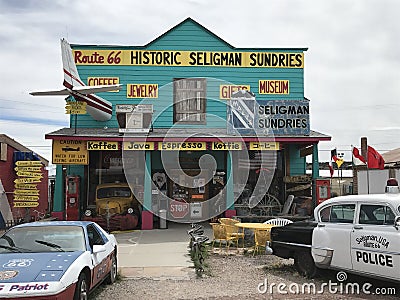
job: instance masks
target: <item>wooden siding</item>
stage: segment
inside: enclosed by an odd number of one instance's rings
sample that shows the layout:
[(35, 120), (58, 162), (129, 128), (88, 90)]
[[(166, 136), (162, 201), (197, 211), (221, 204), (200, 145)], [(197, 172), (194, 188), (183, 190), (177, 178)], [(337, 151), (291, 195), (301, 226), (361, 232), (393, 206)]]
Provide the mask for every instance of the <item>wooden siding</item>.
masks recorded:
[[(118, 93), (112, 92), (97, 94), (113, 103), (114, 110), (112, 119), (106, 122), (99, 122), (94, 120), (88, 115), (78, 115), (78, 127), (92, 128), (101, 127), (118, 127), (115, 115), (115, 104), (136, 104), (143, 101), (154, 105), (153, 127), (158, 128), (169, 128), (173, 126), (173, 88), (172, 83), (174, 78), (207, 78), (207, 84), (206, 125), (179, 125), (177, 126), (191, 127), (226, 128), (226, 100), (219, 100), (219, 86), (223, 84), (244, 85), (250, 85), (251, 91), (256, 94), (256, 98), (261, 100), (276, 99), (298, 100), (304, 98), (304, 69), (286, 68), (221, 67), (199, 66), (192, 67), (170, 66), (91, 66), (79, 65), (78, 69), (81, 79), (86, 83), (88, 77), (118, 77), (123, 88)], [(102, 46), (97, 49), (164, 50), (215, 51), (241, 52), (245, 51), (260, 52), (283, 52), (302, 53), (303, 49), (235, 49), (221, 39), (211, 33), (195, 22), (188, 19), (144, 47), (110, 47)], [(158, 98), (146, 99), (127, 98), (127, 84), (158, 84), (159, 91)], [(289, 80), (289, 94), (270, 95), (258, 94), (258, 88), (259, 80)], [(95, 49), (97, 46), (87, 46), (75, 45), (73, 49)]]

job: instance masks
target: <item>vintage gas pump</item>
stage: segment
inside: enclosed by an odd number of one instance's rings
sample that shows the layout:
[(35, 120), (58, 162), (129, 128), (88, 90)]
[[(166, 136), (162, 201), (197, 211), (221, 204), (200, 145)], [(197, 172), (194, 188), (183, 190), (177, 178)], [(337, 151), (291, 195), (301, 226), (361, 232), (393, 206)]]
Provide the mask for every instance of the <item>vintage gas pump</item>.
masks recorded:
[(316, 186), (316, 205), (318, 205), (324, 201), (330, 198), (331, 198), (330, 180), (326, 179), (317, 179), (315, 180)]
[(75, 220), (79, 220), (79, 203), (80, 183), (80, 177), (78, 176), (67, 176), (66, 179), (66, 200), (65, 205), (66, 220), (71, 221)]

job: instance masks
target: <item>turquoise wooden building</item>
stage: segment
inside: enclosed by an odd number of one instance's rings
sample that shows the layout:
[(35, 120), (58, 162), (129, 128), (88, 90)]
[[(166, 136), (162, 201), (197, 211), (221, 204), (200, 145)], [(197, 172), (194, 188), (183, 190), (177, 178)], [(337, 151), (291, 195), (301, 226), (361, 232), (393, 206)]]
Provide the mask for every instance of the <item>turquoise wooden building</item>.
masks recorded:
[[(160, 212), (172, 221), (197, 222), (223, 214), (227, 216), (252, 214), (267, 215), (275, 212), (287, 197), (287, 189), (306, 174), (306, 155), (312, 155), (313, 169), (312, 179), (318, 178), (318, 142), (331, 140), (329, 136), (310, 130), (310, 101), (304, 97), (304, 69), (306, 48), (236, 48), (192, 19), (188, 18), (144, 46), (72, 45), (73, 56), (82, 84), (95, 85), (120, 84), (122, 89), (96, 94), (111, 103), (112, 113), (107, 121), (96, 121), (91, 114), (71, 115), (70, 126), (48, 134), (46, 138), (53, 140), (53, 163), (57, 164), (57, 176), (53, 215), (61, 219), (65, 218), (65, 176), (80, 176), (79, 209), (81, 216), (86, 209), (95, 207), (95, 190), (98, 185), (117, 181), (128, 183), (135, 196), (142, 204), (140, 225), (142, 229), (152, 229)], [(65, 144), (79, 151), (70, 157), (62, 154)], [(302, 192), (313, 194), (311, 188)]]

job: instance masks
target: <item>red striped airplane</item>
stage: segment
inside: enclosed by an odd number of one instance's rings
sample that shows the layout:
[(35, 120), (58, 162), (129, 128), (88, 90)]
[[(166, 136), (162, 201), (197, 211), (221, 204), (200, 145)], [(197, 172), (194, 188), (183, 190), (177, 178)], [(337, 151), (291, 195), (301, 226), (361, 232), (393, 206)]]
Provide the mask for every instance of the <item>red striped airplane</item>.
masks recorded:
[(73, 57), (71, 48), (69, 44), (65, 39), (61, 39), (62, 60), (63, 64), (64, 80), (63, 84), (65, 89), (53, 91), (31, 92), (30, 94), (34, 96), (46, 96), (69, 95), (74, 97), (78, 101), (82, 101), (87, 103), (87, 111), (96, 121), (106, 121), (110, 119), (112, 115), (112, 103), (94, 94), (98, 92), (102, 92), (120, 90), (122, 85), (121, 84), (88, 86), (80, 79)]

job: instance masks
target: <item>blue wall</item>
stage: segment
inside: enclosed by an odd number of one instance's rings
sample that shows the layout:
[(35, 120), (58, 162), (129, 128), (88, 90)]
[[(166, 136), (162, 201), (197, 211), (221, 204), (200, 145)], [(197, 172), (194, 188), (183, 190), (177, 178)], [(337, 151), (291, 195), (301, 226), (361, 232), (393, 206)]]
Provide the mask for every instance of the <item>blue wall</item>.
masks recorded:
[[(265, 100), (271, 99), (302, 100), (304, 96), (304, 73), (302, 68), (280, 68), (201, 66), (121, 66), (99, 65), (78, 65), (78, 69), (81, 79), (87, 83), (87, 77), (118, 77), (123, 88), (118, 92), (99, 93), (98, 95), (112, 102), (114, 109), (116, 104), (138, 104), (144, 99), (137, 99), (127, 98), (127, 84), (137, 83), (150, 84), (158, 84), (159, 90), (158, 98), (148, 99), (144, 102), (153, 104), (155, 112), (153, 119), (154, 128), (170, 128), (173, 124), (173, 89), (171, 84), (174, 78), (207, 78), (207, 125), (191, 125), (190, 127), (225, 128), (226, 112), (225, 100), (219, 100), (219, 84), (250, 85), (251, 91), (256, 94), (256, 99)], [(170, 50), (248, 52), (279, 52), (302, 53), (304, 49), (241, 49), (233, 47), (191, 19), (188, 19), (145, 46), (128, 47), (118, 46), (119, 47), (73, 45), (73, 50), (86, 50), (90, 49), (105, 50)], [(272, 95), (268, 94), (258, 94), (258, 88), (259, 80), (275, 80), (289, 80), (289, 94)], [(88, 115), (79, 115), (78, 120), (78, 127), (118, 127), (114, 110), (113, 118), (106, 122), (99, 122), (94, 120)]]

